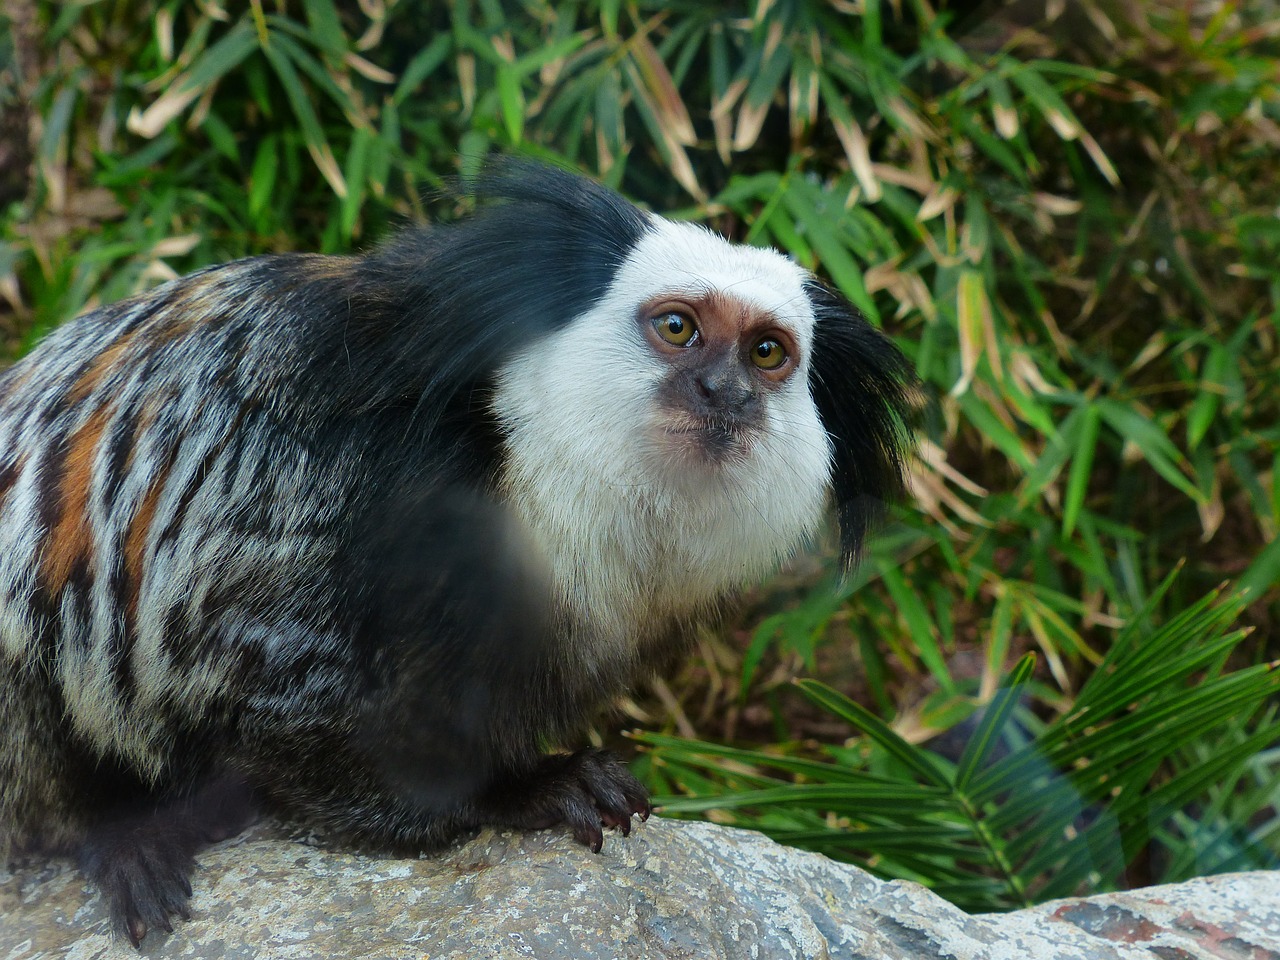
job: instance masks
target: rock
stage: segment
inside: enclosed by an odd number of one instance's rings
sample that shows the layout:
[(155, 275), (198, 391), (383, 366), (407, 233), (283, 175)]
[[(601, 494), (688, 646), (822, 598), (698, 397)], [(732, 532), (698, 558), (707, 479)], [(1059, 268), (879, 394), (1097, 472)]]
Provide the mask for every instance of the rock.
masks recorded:
[[(560, 832), (502, 833), (488, 831), (444, 853), (417, 859), (387, 859), (290, 840), (280, 828), (263, 825), (203, 853), (194, 879), (193, 918), (168, 935), (153, 930), (144, 941), (141, 956), (199, 958), (700, 958), (876, 958), (954, 958), (958, 960), (1238, 958), (1280, 960), (1280, 872), (1228, 875), (1127, 893), (1060, 901), (1006, 915), (968, 915), (913, 883), (880, 881), (860, 869), (776, 844), (759, 834), (717, 826), (653, 818), (627, 838), (608, 836), (603, 854), (594, 855)], [(104, 904), (69, 864), (44, 862), (0, 873), (0, 960), (138, 957), (138, 952), (109, 938)]]

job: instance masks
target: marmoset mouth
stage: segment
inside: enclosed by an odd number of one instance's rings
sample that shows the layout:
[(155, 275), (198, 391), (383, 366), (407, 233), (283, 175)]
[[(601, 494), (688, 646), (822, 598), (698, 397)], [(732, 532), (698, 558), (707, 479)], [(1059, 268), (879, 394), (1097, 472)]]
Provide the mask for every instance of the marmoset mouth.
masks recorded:
[(741, 459), (748, 454), (750, 445), (750, 431), (739, 426), (726, 424), (722, 421), (708, 421), (692, 417), (681, 417), (680, 422), (663, 427), (665, 435), (687, 455), (692, 454), (713, 463), (719, 463), (729, 458)]

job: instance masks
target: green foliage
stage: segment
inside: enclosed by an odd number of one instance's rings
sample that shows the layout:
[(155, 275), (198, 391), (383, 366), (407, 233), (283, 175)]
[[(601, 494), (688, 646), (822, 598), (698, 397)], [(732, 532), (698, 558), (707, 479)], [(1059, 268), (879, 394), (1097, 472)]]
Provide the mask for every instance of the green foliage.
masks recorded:
[[(921, 443), (911, 499), (848, 582), (817, 575), (754, 595), (741, 630), (703, 641), (704, 661), (663, 695), (668, 723), (711, 738), (794, 741), (831, 731), (828, 711), (856, 722), (868, 739), (811, 767), (777, 767), (778, 748), (748, 750), (735, 760), (811, 778), (803, 804), (775, 777), (735, 767), (736, 783), (781, 791), (758, 822), (841, 855), (871, 855), (883, 873), (921, 878), (971, 903), (1014, 903), (1083, 882), (1112, 883), (1139, 849), (1160, 847), (1162, 878), (1233, 864), (1231, 850), (1280, 849), (1273, 783), (1280, 756), (1267, 749), (1258, 664), (1274, 657), (1280, 581), (1280, 232), (1275, 213), (1280, 97), (1266, 0), (1201, 7), (1176, 2), (1068, 4), (1055, 22), (1019, 21), (1007, 10), (970, 24), (922, 1), (746, 0), (731, 4), (621, 0), (200, 0), (12, 0), (0, 22), (0, 98), (6, 131), (30, 129), (31, 181), (15, 196), (0, 158), (0, 328), (14, 356), (60, 320), (206, 264), (266, 251), (362, 249), (405, 220), (452, 215), (429, 196), (491, 151), (518, 151), (577, 164), (654, 208), (702, 221), (745, 242), (775, 245), (830, 279), (907, 350), (922, 376)], [(1072, 720), (1102, 701), (1110, 730), (1132, 713), (1203, 710), (1204, 727), (1151, 726), (1139, 758)], [(664, 744), (645, 760), (661, 782), (673, 771), (704, 807), (729, 773), (693, 766), (688, 749)], [(1102, 697), (1116, 663), (1159, 688), (1123, 707)], [(856, 802), (887, 808), (840, 841), (828, 827), (854, 814), (844, 781), (867, 786)], [(1034, 783), (1063, 805), (1029, 820), (1005, 812)], [(796, 674), (820, 674), (838, 693), (791, 697)], [(1249, 596), (1205, 607), (1199, 598), (1226, 580)], [(1231, 669), (1190, 652), (1194, 635), (1215, 650), (1233, 649)], [(1017, 696), (1000, 692), (1009, 668), (1034, 649), (1036, 669), (1016, 668)], [(967, 755), (914, 745), (970, 737)], [(899, 824), (903, 794), (934, 799)], [(1089, 847), (1091, 872), (1054, 856)], [(1246, 639), (1225, 629), (1234, 615), (1260, 629)], [(1024, 769), (1008, 766), (1019, 751), (1040, 758)]]
[(957, 758), (915, 745), (862, 705), (814, 680), (799, 681), (804, 696), (863, 734), (854, 744), (826, 749), (826, 759), (810, 759), (788, 750), (745, 750), (657, 735), (639, 736), (659, 750), (650, 776), (679, 792), (657, 799), (665, 815), (714, 810), (730, 822), (763, 830), (782, 841), (863, 863), (887, 877), (916, 879), (969, 910), (1009, 909), (1086, 890), (1116, 889), (1136, 862), (1142, 878), (1173, 882), (1201, 872), (1276, 866), (1275, 850), (1231, 816), (1236, 789), (1248, 781), (1248, 802), (1262, 808), (1280, 802), (1280, 789), (1265, 760), (1251, 764), (1258, 752), (1280, 740), (1276, 703), (1280, 675), (1266, 665), (1227, 671), (1223, 665), (1245, 632), (1228, 630), (1242, 603), (1209, 596), (1155, 629), (1149, 621), (1156, 599), (1126, 627), (1065, 712), (1045, 720), (1032, 709), (1034, 653), (1024, 656), (990, 700), (965, 724), (966, 744)]

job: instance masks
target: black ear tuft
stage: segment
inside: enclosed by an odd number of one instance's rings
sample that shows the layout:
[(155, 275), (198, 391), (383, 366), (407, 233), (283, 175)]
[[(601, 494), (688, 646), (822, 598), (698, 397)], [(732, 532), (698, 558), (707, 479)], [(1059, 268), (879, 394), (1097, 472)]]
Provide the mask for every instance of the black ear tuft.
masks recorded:
[(832, 485), (840, 533), (840, 557), (846, 569), (857, 559), (867, 533), (903, 493), (905, 460), (911, 442), (909, 426), (910, 396), (917, 382), (909, 361), (886, 335), (874, 328), (846, 299), (819, 281), (811, 280), (805, 286), (816, 316), (815, 342), (810, 372), (810, 386), (821, 420), (834, 448)]
[(358, 285), (349, 305), (350, 321), (332, 325), (343, 338), (331, 348), (341, 375), (350, 370), (361, 387), (354, 392), (365, 406), (400, 397), (418, 398), (420, 414), (428, 421), (438, 416), (451, 398), (493, 373), (509, 356), (589, 310), (602, 298), (623, 262), (651, 226), (647, 215), (608, 188), (572, 172), (525, 160), (492, 160), (468, 186), (479, 202), (473, 216), (448, 226), (408, 230), (357, 263)]
[(649, 217), (614, 191), (573, 171), (524, 158), (507, 157), (490, 159), (469, 186), (484, 211), (484, 205), (502, 201), (495, 215), (500, 224), (513, 214), (530, 218), (535, 230), (527, 237), (540, 248), (523, 258), (532, 266), (527, 281), (538, 285), (567, 276), (586, 289), (593, 298), (601, 296), (622, 263), (650, 226)]

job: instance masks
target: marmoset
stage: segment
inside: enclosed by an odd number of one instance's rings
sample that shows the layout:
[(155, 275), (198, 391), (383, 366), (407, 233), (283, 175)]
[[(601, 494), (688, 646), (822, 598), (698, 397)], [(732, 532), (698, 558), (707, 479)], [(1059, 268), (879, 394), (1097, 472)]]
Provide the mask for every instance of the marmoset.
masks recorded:
[(363, 256), (271, 255), (211, 267), (67, 322), (0, 377), (0, 854), (68, 852), (104, 893), (115, 930), (134, 943), (187, 911), (194, 854), (265, 806), (356, 843), (412, 851), (434, 848), (475, 826), (565, 827), (598, 851), (604, 827), (629, 831), (633, 815), (648, 815), (647, 793), (616, 756), (594, 748), (555, 754), (599, 709), (681, 650), (693, 624), (809, 542), (832, 510), (846, 562), (902, 486), (911, 367), (892, 342), (814, 275), (773, 250), (734, 245), (700, 226), (648, 214), (596, 182), (556, 169), (512, 159), (491, 163), (471, 185), (478, 209), (453, 225), (411, 228)]

